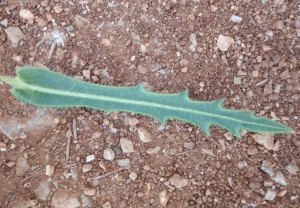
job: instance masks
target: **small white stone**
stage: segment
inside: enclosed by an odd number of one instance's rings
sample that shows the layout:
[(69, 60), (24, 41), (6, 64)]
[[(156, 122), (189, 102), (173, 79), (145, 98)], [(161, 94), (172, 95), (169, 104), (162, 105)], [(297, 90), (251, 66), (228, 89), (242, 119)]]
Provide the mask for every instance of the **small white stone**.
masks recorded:
[(195, 143), (193, 142), (185, 142), (184, 144), (184, 148), (191, 149), (193, 149), (195, 145)]
[(94, 188), (84, 188), (84, 194), (88, 196), (92, 196), (96, 194), (96, 189)]
[(228, 131), (228, 133), (227, 131), (224, 135), (226, 139), (227, 140), (231, 141), (234, 137), (232, 133)]
[(262, 162), (261, 169), (262, 170), (268, 174), (268, 175), (272, 177), (274, 174), (274, 172), (273, 167), (271, 162), (267, 160), (265, 160)]
[(126, 138), (121, 138), (120, 140), (120, 144), (121, 148), (124, 153), (130, 153), (134, 152), (133, 144), (132, 141)]
[(30, 24), (33, 24), (34, 19), (34, 15), (30, 10), (26, 9), (21, 9), (19, 12), (20, 17), (25, 20)]
[(285, 168), (287, 171), (294, 175), (297, 175), (297, 173), (299, 170), (298, 166), (297, 165), (293, 163), (289, 163)]
[(147, 143), (152, 141), (152, 137), (151, 135), (145, 128), (141, 127), (137, 129), (139, 130), (138, 131), (140, 140), (146, 143)]
[(146, 151), (147, 154), (158, 154), (161, 149), (161, 147), (159, 146), (157, 146), (153, 148), (148, 148)]
[(197, 42), (196, 33), (192, 33), (190, 36), (190, 40), (193, 45), (196, 46), (197, 46)]
[(140, 45), (140, 49), (142, 53), (146, 53), (147, 51), (147, 46), (142, 44)]
[(186, 73), (188, 71), (188, 67), (183, 67), (181, 70), (182, 73)]
[(111, 202), (108, 201), (106, 202), (102, 205), (102, 208), (111, 208), (112, 206), (111, 207)]
[(232, 15), (230, 19), (230, 21), (240, 23), (242, 20), (242, 18), (238, 16), (234, 15)]
[(281, 171), (277, 171), (271, 178), (272, 180), (284, 186), (288, 185), (287, 184), (284, 177), (283, 173)]
[(48, 176), (52, 176), (52, 175), (54, 172), (54, 166), (48, 165), (46, 165), (45, 174)]
[(61, 13), (63, 10), (64, 9), (60, 6), (54, 6), (54, 9), (55, 13)]
[(92, 161), (96, 158), (95, 157), (94, 155), (89, 155), (86, 157), (86, 161), (87, 163)]
[(170, 197), (169, 198), (168, 191), (166, 189), (162, 191), (159, 193), (159, 200), (161, 205), (165, 207), (167, 204)]
[(227, 51), (231, 45), (232, 44), (234, 43), (234, 39), (228, 36), (224, 36), (220, 34), (218, 37), (217, 43), (219, 50), (223, 51)]
[(188, 180), (183, 178), (179, 175), (178, 174), (174, 174), (170, 179), (169, 177), (169, 182), (177, 188), (179, 189), (187, 185), (188, 184)]
[(136, 126), (134, 125), (138, 124), (139, 121), (137, 120), (139, 119), (133, 118), (132, 117), (129, 121), (130, 126)]
[(93, 165), (89, 164), (84, 164), (82, 167), (82, 172), (85, 173), (90, 171), (93, 167)]
[(276, 195), (277, 194), (275, 190), (269, 188), (266, 193), (264, 197), (265, 200), (271, 201), (275, 199)]
[(131, 180), (135, 181), (137, 177), (137, 174), (134, 172), (133, 172), (128, 176), (132, 179)]
[(8, 21), (9, 20), (5, 19), (1, 21), (0, 24), (4, 26), (5, 27), (9, 26), (8, 25)]
[(234, 84), (239, 85), (241, 85), (241, 78), (239, 77), (234, 77)]
[(110, 148), (106, 148), (103, 153), (104, 160), (105, 159), (111, 161), (114, 159), (115, 155), (114, 151)]
[(90, 80), (90, 70), (83, 70), (83, 75), (86, 79)]

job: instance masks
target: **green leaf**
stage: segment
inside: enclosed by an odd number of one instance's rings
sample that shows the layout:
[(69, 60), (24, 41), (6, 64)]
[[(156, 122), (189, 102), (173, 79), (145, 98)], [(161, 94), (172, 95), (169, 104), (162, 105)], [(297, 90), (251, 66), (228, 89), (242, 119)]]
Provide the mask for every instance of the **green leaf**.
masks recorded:
[(284, 125), (266, 118), (254, 116), (252, 112), (226, 109), (222, 107), (224, 100), (210, 101), (196, 101), (189, 99), (187, 90), (177, 94), (165, 94), (155, 93), (147, 91), (140, 85), (132, 87), (116, 87), (94, 84), (80, 81), (46, 69), (31, 67), (23, 67), (17, 71), (17, 78), (0, 77), (4, 81), (10, 84), (14, 87), (11, 92), (14, 96), (20, 100), (37, 106), (56, 107), (63, 107), (72, 106), (93, 108), (103, 110), (107, 112), (114, 111), (123, 111), (136, 113), (151, 116), (157, 118), (163, 124), (169, 119), (179, 119), (193, 124), (203, 129), (205, 133), (209, 135), (209, 129), (211, 125), (219, 126), (230, 131), (235, 135), (240, 137), (240, 130), (243, 129), (255, 132), (265, 132), (278, 133), (291, 132), (290, 128)]

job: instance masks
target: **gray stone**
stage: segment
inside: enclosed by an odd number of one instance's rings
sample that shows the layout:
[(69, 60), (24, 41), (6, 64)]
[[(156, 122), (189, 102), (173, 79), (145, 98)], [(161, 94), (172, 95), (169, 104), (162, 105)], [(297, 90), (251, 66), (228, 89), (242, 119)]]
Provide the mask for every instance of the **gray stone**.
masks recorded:
[(277, 194), (275, 190), (269, 188), (266, 193), (264, 197), (264, 199), (270, 201), (274, 200)]
[(27, 162), (27, 160), (23, 157), (19, 157), (16, 164), (16, 175), (19, 176), (23, 176), (29, 171), (30, 167), (30, 166)]
[(37, 189), (34, 190), (36, 197), (41, 200), (46, 201), (48, 196), (50, 193), (49, 182), (51, 181), (43, 181), (45, 182), (41, 182), (38, 186)]
[(51, 205), (52, 208), (76, 208), (81, 206), (80, 202), (79, 201), (76, 197), (74, 197), (67, 192), (70, 192), (65, 190), (63, 191), (59, 191), (55, 192), (52, 198)]
[(274, 174), (274, 172), (273, 167), (271, 162), (267, 160), (265, 160), (262, 162), (261, 169), (265, 172), (270, 176), (272, 177)]
[(22, 40), (27, 37), (22, 33), (22, 32), (19, 27), (18, 27), (13, 26), (9, 27), (5, 29), (5, 34), (6, 32), (8, 38), (12, 43), (12, 45), (15, 49), (18, 46), (21, 41)]
[(130, 164), (130, 160), (127, 158), (125, 159), (123, 159), (117, 160), (117, 164), (122, 167), (124, 167)]
[(277, 171), (271, 178), (272, 180), (284, 186), (288, 185), (287, 184), (284, 177), (283, 173), (281, 171)]

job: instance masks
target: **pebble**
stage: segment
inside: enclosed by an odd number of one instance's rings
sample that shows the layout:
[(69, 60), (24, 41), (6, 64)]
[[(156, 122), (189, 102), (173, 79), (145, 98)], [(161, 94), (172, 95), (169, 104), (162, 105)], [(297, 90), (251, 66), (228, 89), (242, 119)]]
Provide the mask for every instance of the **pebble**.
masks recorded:
[(285, 79), (290, 78), (290, 74), (288, 70), (286, 70), (279, 75), (280, 79), (284, 80)]
[(111, 208), (112, 206), (111, 207), (111, 202), (108, 201), (106, 202), (102, 205), (102, 208)]
[(267, 187), (271, 187), (273, 185), (273, 181), (269, 180), (265, 180), (264, 182), (264, 186)]
[(95, 157), (94, 155), (89, 155), (86, 157), (86, 161), (87, 163), (92, 161), (96, 158)]
[(26, 9), (21, 9), (19, 12), (19, 14), (20, 18), (26, 20), (29, 24), (33, 24), (34, 19), (34, 15), (30, 10)]
[(193, 149), (195, 145), (195, 143), (193, 142), (185, 142), (184, 144), (184, 148), (191, 149)]
[(54, 6), (54, 9), (55, 13), (59, 14), (60, 13), (64, 10), (63, 9), (61, 6)]
[(217, 43), (219, 50), (223, 51), (227, 51), (231, 45), (232, 44), (234, 43), (234, 39), (228, 36), (224, 36), (220, 34), (218, 37)]
[(43, 181), (43, 183), (42, 181), (34, 191), (35, 194), (37, 198), (41, 200), (46, 201), (49, 194), (50, 194), (49, 181)]
[(297, 173), (299, 170), (298, 166), (294, 163), (289, 163), (285, 168), (287, 171), (294, 175), (297, 175)]
[(88, 196), (92, 196), (96, 194), (96, 189), (94, 188), (84, 188), (84, 194)]
[(125, 159), (121, 159), (117, 160), (117, 164), (122, 167), (124, 167), (130, 164), (130, 160), (127, 158)]
[(284, 23), (281, 19), (279, 22), (278, 20), (275, 24), (276, 29), (278, 29), (282, 30), (284, 27)]
[(138, 127), (138, 132), (140, 140), (143, 142), (147, 143), (152, 141), (152, 136), (145, 128), (141, 127), (139, 129)]
[(270, 201), (274, 200), (276, 196), (276, 194), (277, 194), (275, 190), (269, 188), (265, 194), (264, 199)]
[(189, 62), (185, 59), (183, 59), (179, 62), (180, 66), (181, 67), (187, 67)]
[(147, 68), (143, 67), (145, 66), (139, 65), (138, 64), (137, 71), (140, 72), (142, 74), (146, 74), (147, 72)]
[(0, 24), (4, 26), (5, 27), (9, 26), (8, 25), (8, 21), (9, 20), (5, 19), (1, 21)]
[(136, 126), (134, 125), (138, 124), (139, 120), (135, 118), (131, 118), (129, 121), (130, 126)]
[(218, 7), (214, 5), (211, 5), (211, 12), (216, 12), (218, 9)]
[(230, 21), (240, 23), (242, 20), (242, 18), (238, 16), (234, 15), (232, 15), (230, 19)]
[(169, 198), (168, 191), (166, 189), (164, 190), (159, 193), (159, 201), (161, 205), (165, 207), (166, 206), (167, 206), (168, 201), (170, 197)]
[(84, 164), (82, 167), (82, 172), (85, 173), (90, 171), (93, 167), (93, 165), (89, 164)]
[(64, 190), (66, 191), (59, 191), (55, 192), (52, 198), (51, 203), (51, 208), (76, 208), (81, 206), (80, 202), (79, 202), (78, 198), (74, 197), (75, 196), (70, 195), (69, 190)]
[(6, 166), (11, 168), (12, 167), (16, 165), (16, 163), (14, 162), (8, 162), (6, 165)]
[(120, 147), (116, 145), (115, 145), (113, 146), (112, 147), (112, 148), (114, 152), (116, 155), (120, 155), (122, 152)]
[(267, 150), (271, 150), (273, 149), (274, 141), (274, 134), (266, 133), (257, 133), (259, 134), (255, 134), (252, 136), (257, 143), (264, 146)]
[(132, 141), (126, 138), (121, 138), (120, 141), (120, 145), (123, 152), (124, 153), (130, 153), (134, 152), (134, 150)]
[(261, 169), (262, 170), (268, 174), (268, 175), (272, 177), (274, 174), (273, 166), (271, 162), (267, 160), (265, 160), (262, 162)]
[(147, 46), (143, 44), (140, 45), (140, 50), (142, 53), (146, 53), (147, 51)]
[(178, 189), (185, 187), (188, 183), (188, 180), (184, 178), (177, 174), (172, 175), (169, 179), (169, 182)]
[(234, 84), (239, 85), (241, 84), (241, 78), (239, 77), (234, 77)]
[(5, 29), (5, 34), (6, 32), (8, 38), (12, 43), (12, 45), (15, 49), (18, 46), (21, 41), (22, 40), (27, 37), (22, 33), (22, 32), (19, 27), (18, 27), (13, 26), (9, 27)]
[(277, 5), (282, 5), (283, 4), (285, 0), (274, 0), (274, 4)]
[(273, 31), (269, 30), (268, 29), (265, 33), (266, 35), (272, 38), (274, 34)]
[(257, 150), (256, 146), (252, 145), (250, 145), (247, 149), (248, 156), (249, 155), (253, 155), (257, 154)]
[(234, 137), (232, 133), (228, 131), (228, 133), (227, 131), (224, 135), (226, 139), (227, 140), (231, 141)]
[(268, 51), (269, 51), (273, 49), (269, 46), (264, 44), (262, 46), (263, 51), (267, 52)]
[(190, 38), (191, 43), (195, 46), (197, 46), (197, 42), (196, 33), (191, 33)]
[(137, 174), (134, 172), (132, 172), (129, 176), (131, 180), (135, 181), (137, 178)]
[(154, 154), (158, 154), (160, 152), (161, 148), (160, 146), (157, 146), (153, 148), (148, 148), (146, 151), (147, 154), (152, 154), (150, 155)]
[(19, 157), (16, 164), (16, 175), (19, 176), (24, 176), (30, 168), (30, 166), (27, 162), (27, 160), (23, 157)]
[(54, 166), (48, 165), (46, 165), (45, 171), (45, 175), (49, 176), (53, 176), (52, 175), (54, 172)]
[(182, 73), (186, 73), (188, 71), (188, 67), (183, 67), (181, 70)]
[(287, 190), (281, 190), (278, 194), (279, 197), (283, 197), (287, 192)]
[(106, 148), (103, 152), (103, 156), (105, 160), (107, 160), (111, 161), (115, 158), (115, 154), (113, 150), (110, 148)]
[(264, 95), (268, 95), (273, 93), (273, 90), (272, 85), (268, 84), (267, 83), (264, 87)]
[(287, 184), (284, 177), (283, 173), (281, 171), (277, 171), (271, 178), (272, 180), (284, 186), (288, 185)]
[(86, 79), (90, 80), (90, 70), (83, 70), (83, 75)]
[(87, 196), (83, 193), (82, 192), (80, 196), (82, 203), (88, 207), (93, 207), (93, 203), (92, 202), (89, 198), (88, 196)]
[(259, 70), (256, 70), (252, 71), (253, 78), (254, 77), (258, 77), (259, 72), (257, 71)]

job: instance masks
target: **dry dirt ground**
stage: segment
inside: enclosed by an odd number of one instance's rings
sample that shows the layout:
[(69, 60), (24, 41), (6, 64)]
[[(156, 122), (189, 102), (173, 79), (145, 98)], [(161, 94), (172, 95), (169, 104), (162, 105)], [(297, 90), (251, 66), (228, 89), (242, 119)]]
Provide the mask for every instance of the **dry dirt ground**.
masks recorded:
[[(9, 92), (10, 86), (1, 82), (0, 95), (0, 207), (106, 207), (295, 207), (299, 207), (300, 187), (299, 173), (300, 159), (299, 117), (300, 73), (300, 2), (296, 0), (156, 0), (119, 1), (105, 0), (0, 0), (0, 75), (15, 76), (16, 68), (26, 65), (43, 67), (90, 82), (115, 86), (131, 86), (142, 82), (146, 88), (155, 92), (172, 93), (188, 89), (190, 98), (200, 100), (213, 100), (225, 98), (225, 107), (255, 111), (256, 115), (267, 117), (289, 126), (295, 131), (285, 134), (260, 134), (244, 131), (240, 140), (224, 130), (216, 127), (211, 127), (211, 136), (206, 136), (202, 130), (190, 124), (170, 119), (164, 127), (154, 118), (122, 112), (105, 113), (101, 111), (85, 108), (48, 109), (35, 107), (18, 101)], [(69, 158), (66, 152), (70, 147)]]

